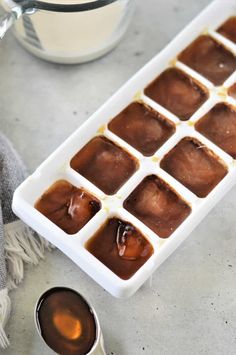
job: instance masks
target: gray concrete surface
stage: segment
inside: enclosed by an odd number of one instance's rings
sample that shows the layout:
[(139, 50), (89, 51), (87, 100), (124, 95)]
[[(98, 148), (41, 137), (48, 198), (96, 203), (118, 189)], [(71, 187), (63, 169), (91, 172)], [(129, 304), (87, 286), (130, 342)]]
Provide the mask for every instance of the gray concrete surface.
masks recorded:
[[(13, 309), (7, 329), (12, 345), (3, 355), (42, 355), (52, 354), (37, 336), (33, 321), (33, 310), (36, 299), (43, 290), (53, 285), (65, 285), (76, 288), (88, 298), (96, 309), (101, 321), (108, 355), (197, 355), (201, 354), (216, 355), (236, 355), (236, 225), (235, 221), (236, 199), (236, 188), (234, 188), (197, 228), (188, 239), (154, 274), (152, 286), (147, 283), (131, 299), (119, 300), (112, 297), (94, 282), (59, 251), (48, 254), (43, 262), (37, 267), (27, 267), (24, 281), (19, 288), (11, 293)], [(143, 1), (139, 0), (131, 25), (124, 39), (116, 49), (104, 58), (88, 64), (67, 67), (60, 65), (49, 64), (30, 55), (21, 48), (10, 33), (0, 45), (0, 116), (1, 130), (13, 141), (28, 165), (31, 172), (49, 154), (137, 70), (162, 48), (210, 1), (206, 0), (153, 0)]]

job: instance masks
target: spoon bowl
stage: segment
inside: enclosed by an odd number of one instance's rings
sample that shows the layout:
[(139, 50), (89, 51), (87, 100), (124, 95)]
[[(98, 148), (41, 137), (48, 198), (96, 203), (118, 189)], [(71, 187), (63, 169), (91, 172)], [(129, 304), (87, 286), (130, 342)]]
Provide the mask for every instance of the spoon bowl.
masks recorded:
[(94, 309), (81, 294), (73, 289), (66, 287), (55, 287), (48, 289), (40, 295), (36, 303), (34, 313), (34, 319), (36, 328), (38, 333), (40, 337), (48, 347), (52, 350), (54, 350), (47, 342), (44, 338), (42, 334), (42, 331), (39, 318), (39, 312), (44, 301), (48, 296), (54, 293), (63, 291), (67, 291), (72, 292), (78, 296), (88, 307), (93, 317), (95, 323), (96, 333), (95, 339), (91, 349), (86, 354), (82, 353), (80, 354), (83, 355), (106, 355), (104, 347), (104, 342), (102, 333), (98, 317)]

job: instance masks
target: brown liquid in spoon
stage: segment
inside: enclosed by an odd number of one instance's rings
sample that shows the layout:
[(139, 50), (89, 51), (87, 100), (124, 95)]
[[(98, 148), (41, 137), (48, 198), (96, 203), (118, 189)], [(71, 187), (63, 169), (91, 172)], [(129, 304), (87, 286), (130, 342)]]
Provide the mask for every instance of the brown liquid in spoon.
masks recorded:
[(61, 355), (85, 355), (90, 351), (96, 339), (96, 325), (93, 313), (89, 306), (81, 296), (73, 290), (61, 287), (57, 287), (50, 290), (43, 295), (39, 302), (36, 310), (37, 316), (37, 321), (39, 329), (43, 338), (49, 347), (57, 353)]

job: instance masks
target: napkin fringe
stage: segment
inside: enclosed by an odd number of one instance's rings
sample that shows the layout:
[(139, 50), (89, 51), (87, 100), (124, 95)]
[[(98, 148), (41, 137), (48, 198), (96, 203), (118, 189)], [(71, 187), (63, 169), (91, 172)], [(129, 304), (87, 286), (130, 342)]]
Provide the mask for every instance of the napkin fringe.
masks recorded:
[(4, 330), (5, 325), (7, 322), (8, 321), (11, 310), (11, 302), (9, 297), (8, 294), (7, 288), (5, 288), (0, 291), (0, 347), (4, 349), (6, 349), (7, 348), (9, 344), (9, 340)]
[(7, 291), (13, 289), (23, 280), (24, 274), (24, 264), (30, 264), (37, 265), (41, 259), (44, 259), (44, 254), (46, 250), (50, 250), (54, 248), (50, 243), (40, 236), (29, 227), (24, 224), (19, 220), (18, 220), (11, 223), (4, 225), (5, 256), (7, 264), (8, 278), (7, 283), (7, 287), (1, 290), (0, 291), (0, 348), (6, 349), (9, 345), (9, 340), (4, 330), (4, 328), (8, 320), (11, 310), (11, 302)]
[(41, 259), (44, 259), (44, 254), (46, 249), (50, 251), (53, 247), (50, 243), (40, 236), (29, 227), (22, 223), (22, 222), (18, 220), (4, 226), (5, 238), (5, 249), (8, 272), (8, 288), (11, 289), (16, 288), (19, 283), (23, 280), (24, 274), (24, 263), (29, 264), (37, 265)]

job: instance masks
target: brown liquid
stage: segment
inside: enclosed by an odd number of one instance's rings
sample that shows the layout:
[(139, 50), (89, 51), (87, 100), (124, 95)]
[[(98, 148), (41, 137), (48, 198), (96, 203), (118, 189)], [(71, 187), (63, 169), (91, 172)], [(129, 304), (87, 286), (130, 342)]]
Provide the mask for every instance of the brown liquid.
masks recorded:
[(126, 280), (132, 277), (143, 264), (150, 258), (153, 253), (153, 247), (143, 235), (134, 226), (129, 223), (116, 218), (111, 218), (106, 222), (86, 244), (86, 249), (105, 265), (118, 276), (123, 279)]
[(85, 145), (72, 159), (70, 163), (71, 167), (93, 183), (105, 193), (109, 195), (116, 193), (121, 186), (131, 177), (138, 167), (137, 160), (124, 150), (105, 137), (100, 136), (94, 138)]
[(224, 103), (219, 103), (212, 108), (205, 116), (198, 121), (195, 125), (196, 130), (198, 131), (208, 138), (220, 147), (235, 159), (236, 159), (236, 110), (232, 107)]
[(198, 108), (205, 102), (208, 97), (207, 90), (195, 80), (182, 72), (182, 71), (176, 68), (170, 68), (165, 71), (150, 84), (144, 91), (146, 95), (164, 107), (176, 115), (179, 119), (184, 121), (189, 119)]
[(224, 163), (201, 143), (196, 139), (189, 137), (185, 137), (163, 158), (160, 164), (161, 168), (168, 172), (171, 175), (199, 197), (206, 197), (210, 192), (224, 177), (227, 173), (227, 168)]
[(228, 94), (234, 98), (235, 100), (236, 98), (236, 83), (232, 85), (228, 90)]
[(45, 293), (40, 300), (36, 309), (37, 315), (37, 322), (43, 338), (49, 347), (57, 353), (61, 355), (83, 355), (88, 353), (91, 349), (96, 339), (96, 325), (92, 310), (81, 296), (74, 291), (63, 287), (58, 287), (50, 290)]
[(86, 191), (76, 187), (64, 180), (60, 180), (53, 184), (40, 198), (35, 204), (35, 208), (64, 231), (69, 234), (76, 234), (100, 209), (100, 204), (99, 200)]
[(175, 131), (175, 125), (172, 123), (157, 112), (140, 103), (134, 102), (127, 107), (110, 122), (108, 126), (109, 129), (139, 151), (145, 156), (150, 156), (154, 154), (168, 139)]
[(173, 190), (162, 180), (154, 175), (152, 175), (147, 177), (141, 182), (124, 202), (124, 207), (131, 213), (139, 219), (162, 238), (168, 238), (175, 230), (187, 217), (191, 213), (191, 209), (185, 201), (181, 199), (179, 195)]
[(217, 31), (227, 38), (236, 43), (236, 17), (231, 17), (222, 25), (221, 25)]
[(184, 50), (178, 57), (178, 59), (211, 81), (216, 85), (222, 85), (227, 78), (236, 70), (236, 57), (222, 45), (220, 44), (210, 37), (205, 35), (201, 35)]

